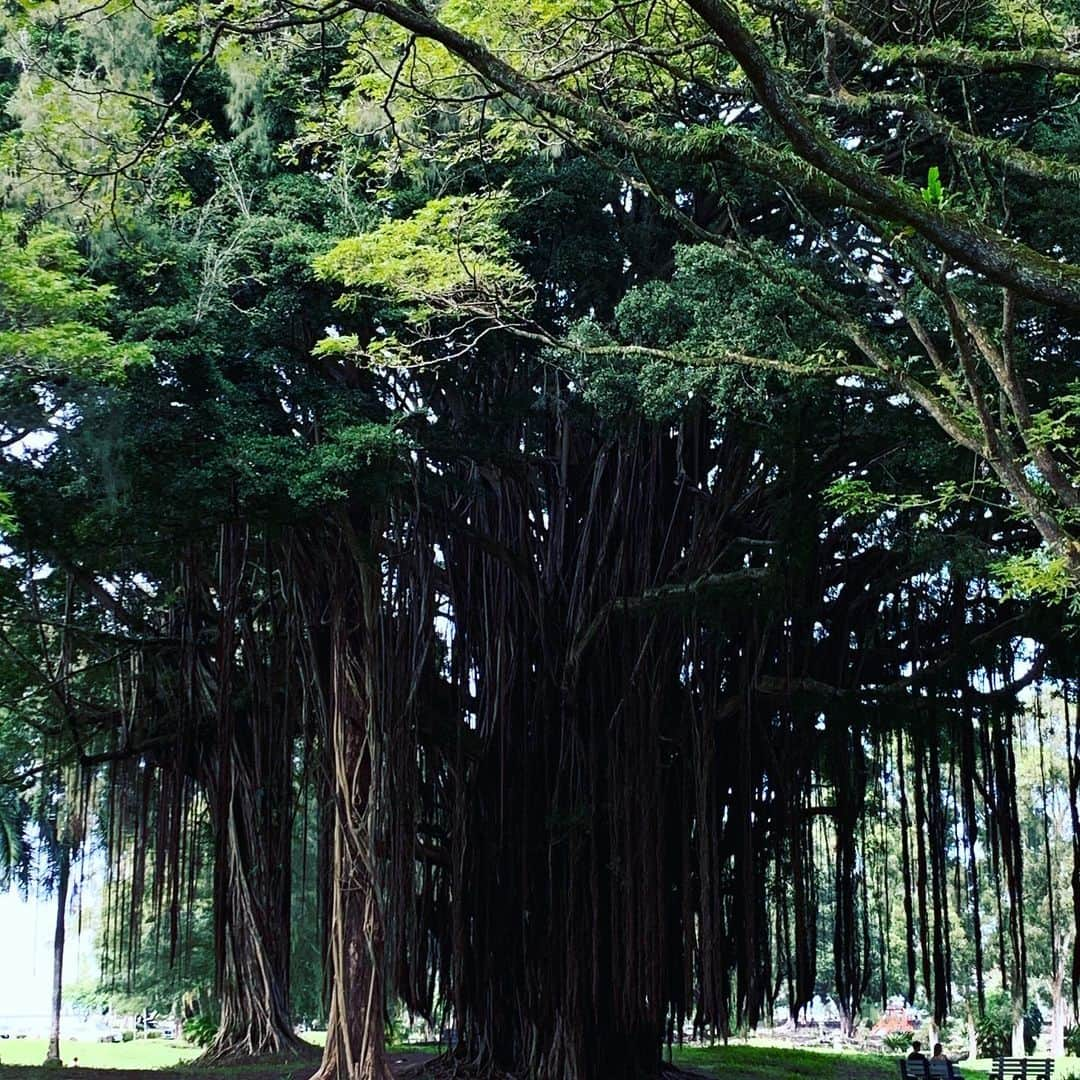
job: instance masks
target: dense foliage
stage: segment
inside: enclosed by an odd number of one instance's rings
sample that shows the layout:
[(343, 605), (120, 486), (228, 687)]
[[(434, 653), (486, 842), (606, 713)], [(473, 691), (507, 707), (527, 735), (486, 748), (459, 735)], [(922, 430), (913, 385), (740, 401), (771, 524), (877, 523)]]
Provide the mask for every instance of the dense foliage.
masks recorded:
[(1020, 1044), (1040, 998), (1059, 1037), (1080, 985), (1080, 737), (1072, 618), (1078, 571), (1076, 115), (1071, 8), (1009, 0), (873, 8), (776, 0), (593, 4), (219, 3), (76, 8), (49, 0), (4, 15), (6, 216), (0, 224), (0, 482), (5, 550), (0, 568), (0, 856), (26, 880), (25, 847), (46, 848), (61, 947), (72, 859), (91, 847), (109, 868), (98, 931), (107, 994), (183, 1013), (212, 1060), (301, 1053), (294, 1018), (329, 1022), (321, 1077), (384, 1078), (387, 1018), (400, 1008), (458, 1036), (438, 1070), (560, 1079), (657, 1076), (663, 1042), (753, 1027), (829, 994), (848, 1034), (897, 994), (969, 1029), (985, 1048)]

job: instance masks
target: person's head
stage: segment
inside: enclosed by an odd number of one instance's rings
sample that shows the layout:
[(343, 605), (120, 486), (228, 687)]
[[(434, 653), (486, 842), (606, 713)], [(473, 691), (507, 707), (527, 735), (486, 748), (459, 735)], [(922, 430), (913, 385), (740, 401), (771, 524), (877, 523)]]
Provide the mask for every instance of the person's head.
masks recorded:
[(933, 1051), (933, 1056), (937, 1057), (942, 1055), (943, 1049), (941, 1042), (934, 1044)]
[(913, 1052), (918, 1053), (921, 1049), (922, 1045), (920, 1040), (913, 1040), (911, 1044)]

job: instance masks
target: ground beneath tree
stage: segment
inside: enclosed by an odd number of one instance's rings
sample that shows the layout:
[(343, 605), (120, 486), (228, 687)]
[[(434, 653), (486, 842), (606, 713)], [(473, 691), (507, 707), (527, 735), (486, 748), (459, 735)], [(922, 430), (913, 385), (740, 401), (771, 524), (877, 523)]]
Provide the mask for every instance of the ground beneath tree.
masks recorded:
[[(74, 1067), (0, 1066), (0, 1080), (150, 1080), (154, 1078), (175, 1077), (184, 1080), (309, 1080), (317, 1066), (317, 1061), (285, 1064), (257, 1064), (217, 1068), (196, 1068), (189, 1066), (154, 1069), (119, 1069)], [(395, 1077), (423, 1080), (422, 1066), (436, 1061), (431, 1053), (403, 1052), (388, 1055)], [(711, 1074), (687, 1069), (680, 1076), (705, 1078)]]
[[(184, 1080), (309, 1080), (318, 1066), (318, 1057), (313, 1060), (289, 1064), (274, 1063), (202, 1068), (188, 1066), (154, 1069), (121, 1069), (76, 1067), (0, 1066), (0, 1080), (152, 1080), (156, 1078), (175, 1077)], [(394, 1053), (390, 1057), (395, 1077), (403, 1077), (411, 1071), (415, 1076), (415, 1067), (432, 1060), (432, 1055), (421, 1053)]]

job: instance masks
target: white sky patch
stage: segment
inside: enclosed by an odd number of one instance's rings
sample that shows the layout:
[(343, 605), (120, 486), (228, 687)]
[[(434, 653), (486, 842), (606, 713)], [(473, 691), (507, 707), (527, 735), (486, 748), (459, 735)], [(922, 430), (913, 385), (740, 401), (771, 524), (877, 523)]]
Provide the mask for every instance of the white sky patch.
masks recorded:
[[(30, 1037), (47, 1036), (52, 984), (52, 941), (56, 908), (53, 899), (31, 897), (25, 901), (14, 889), (0, 896), (0, 955), (4, 959), (0, 971), (0, 1031), (7, 1029), (13, 1034), (25, 1032)], [(64, 984), (69, 987), (97, 976), (98, 969), (92, 937), (84, 909), (83, 934), (78, 935), (78, 911), (69, 909), (64, 964)], [(73, 879), (78, 873), (77, 866), (73, 871)], [(89, 907), (89, 895), (83, 901)]]

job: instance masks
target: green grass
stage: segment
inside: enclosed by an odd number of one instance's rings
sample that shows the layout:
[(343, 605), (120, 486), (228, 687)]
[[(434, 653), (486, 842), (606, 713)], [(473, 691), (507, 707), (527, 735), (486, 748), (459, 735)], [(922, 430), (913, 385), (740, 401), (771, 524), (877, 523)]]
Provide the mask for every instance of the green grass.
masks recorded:
[[(896, 1074), (897, 1055), (868, 1054), (812, 1048), (798, 1049), (780, 1046), (732, 1044), (727, 1046), (675, 1048), (674, 1059), (677, 1064), (696, 1068), (715, 1077), (743, 1080), (891, 1080)], [(201, 1050), (168, 1040), (141, 1040), (125, 1043), (99, 1043), (87, 1041), (62, 1041), (61, 1055), (65, 1065), (70, 1067), (77, 1056), (80, 1069), (158, 1069), (183, 1071), (188, 1078), (197, 1073), (184, 1068), (198, 1056)], [(42, 1065), (48, 1043), (42, 1039), (0, 1039), (0, 1065), (17, 1067), (9, 1072), (0, 1067), (0, 1079), (21, 1080), (30, 1073), (21, 1070)], [(961, 1068), (965, 1080), (984, 1080), (991, 1066), (988, 1060), (963, 1062)], [(1080, 1075), (1080, 1059), (1070, 1057), (1058, 1060), (1055, 1071), (1057, 1080)], [(266, 1064), (216, 1070), (215, 1075), (253, 1074), (268, 1075)], [(308, 1076), (311, 1070), (301, 1065), (280, 1070), (281, 1080), (295, 1080), (294, 1074)], [(436, 1052), (435, 1046), (400, 1046), (390, 1050)], [(322, 1043), (325, 1033), (309, 1033), (304, 1037), (312, 1043)], [(50, 1073), (34, 1069), (35, 1077), (46, 1080)]]
[[(147, 1069), (182, 1070), (201, 1054), (201, 1049), (170, 1040), (157, 1039), (151, 1040), (141, 1039), (125, 1043), (61, 1040), (61, 1058), (65, 1067), (71, 1067), (77, 1057), (79, 1069), (106, 1069), (143, 1070)], [(48, 1042), (43, 1039), (10, 1039), (0, 1040), (0, 1080), (4, 1079), (5, 1067), (13, 1067), (9, 1077), (18, 1069), (20, 1075), (27, 1075), (20, 1070), (43, 1066)], [(261, 1062), (250, 1065), (231, 1066), (223, 1070), (209, 1070), (214, 1075), (275, 1071), (273, 1066)], [(388, 1047), (390, 1052), (434, 1053), (439, 1049), (432, 1044), (405, 1044)], [(325, 1044), (325, 1032), (309, 1032), (301, 1036), (317, 1050)], [(313, 1070), (313, 1065), (296, 1065), (299, 1071), (308, 1076)], [(204, 1076), (202, 1070), (185, 1070), (187, 1075)], [(287, 1078), (291, 1075), (290, 1067), (282, 1067), (281, 1077)], [(45, 1080), (51, 1072), (43, 1070), (40, 1076)], [(317, 1052), (313, 1051), (313, 1062), (318, 1060)]]
[(887, 1056), (759, 1046), (730, 1045), (722, 1046), (675, 1049), (674, 1059), (677, 1064), (695, 1067), (719, 1077), (738, 1077), (747, 1080), (852, 1080), (891, 1080), (896, 1070), (894, 1059)]
[[(74, 1041), (61, 1039), (61, 1059), (66, 1066), (71, 1066), (76, 1057), (80, 1066), (85, 1068), (150, 1069), (176, 1066), (194, 1060), (201, 1051), (197, 1048), (162, 1039), (139, 1039), (124, 1043), (103, 1043), (91, 1041)], [(46, 1057), (47, 1039), (0, 1039), (0, 1065), (40, 1066)]]
[[(677, 1064), (694, 1067), (717, 1077), (736, 1077), (747, 1080), (890, 1080), (897, 1075), (897, 1055), (869, 1054), (854, 1052), (839, 1053), (822, 1049), (798, 1049), (775, 1046), (753, 1046), (731, 1044), (727, 1046), (675, 1048), (674, 1059)], [(963, 1061), (959, 1067), (964, 1080), (984, 1080), (992, 1066), (989, 1059)], [(1080, 1058), (1066, 1057), (1056, 1061), (1054, 1076), (1059, 1080), (1072, 1076), (1080, 1077)]]

